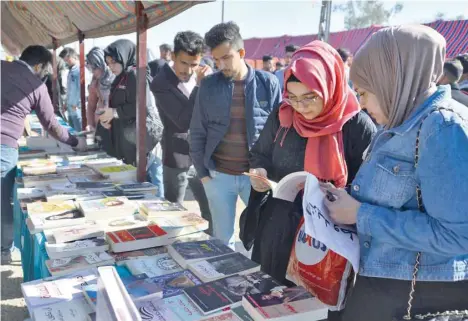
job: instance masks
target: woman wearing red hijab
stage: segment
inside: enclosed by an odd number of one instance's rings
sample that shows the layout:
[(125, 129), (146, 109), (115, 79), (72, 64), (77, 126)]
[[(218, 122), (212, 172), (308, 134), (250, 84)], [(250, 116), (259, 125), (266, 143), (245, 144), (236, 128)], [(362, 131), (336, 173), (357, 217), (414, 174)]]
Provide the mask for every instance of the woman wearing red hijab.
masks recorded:
[[(251, 151), (250, 163), (252, 172), (265, 176), (274, 181), (278, 181), (290, 173), (307, 170), (321, 180), (331, 182), (336, 186), (345, 187), (354, 177), (362, 162), (364, 152), (367, 148), (376, 129), (371, 119), (360, 108), (355, 95), (347, 83), (344, 64), (336, 50), (324, 42), (314, 41), (295, 52), (292, 63), (285, 72), (285, 83), (282, 103), (276, 111), (271, 113), (257, 142)], [(293, 203), (269, 197), (266, 203), (259, 206), (253, 202), (262, 198), (260, 194), (266, 192), (265, 186), (258, 180), (252, 179), (252, 188), (251, 200), (247, 209), (247, 214), (253, 216), (249, 211), (257, 211), (259, 219), (255, 237), (252, 259), (262, 265), (262, 270), (280, 281), (284, 281), (290, 253), (297, 227), (302, 216), (302, 192)]]

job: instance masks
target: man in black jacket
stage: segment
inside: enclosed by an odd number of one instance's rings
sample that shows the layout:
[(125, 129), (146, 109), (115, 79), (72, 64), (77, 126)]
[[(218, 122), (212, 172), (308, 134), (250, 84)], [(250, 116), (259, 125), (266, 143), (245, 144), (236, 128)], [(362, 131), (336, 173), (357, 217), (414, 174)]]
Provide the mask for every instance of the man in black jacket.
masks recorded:
[(172, 61), (171, 62), (172, 48), (169, 44), (163, 44), (159, 46), (160, 52), (160, 58), (149, 62), (148, 65), (151, 71), (151, 75), (153, 78), (163, 69), (164, 65), (168, 64), (171, 65)]
[(164, 127), (162, 144), (163, 152), (163, 172), (165, 192), (165, 198), (172, 202), (182, 203), (185, 196), (186, 189), (189, 183), (196, 199), (199, 203), (203, 218), (207, 218), (209, 210), (202, 185), (198, 182), (198, 178), (188, 181), (188, 171), (192, 163), (189, 153), (188, 132), (199, 84), (206, 74), (212, 70), (207, 66), (199, 67), (204, 51), (204, 39), (199, 35), (190, 31), (177, 33), (174, 42), (174, 50), (172, 54), (173, 66), (165, 64), (153, 80), (151, 89), (155, 97), (160, 116)]

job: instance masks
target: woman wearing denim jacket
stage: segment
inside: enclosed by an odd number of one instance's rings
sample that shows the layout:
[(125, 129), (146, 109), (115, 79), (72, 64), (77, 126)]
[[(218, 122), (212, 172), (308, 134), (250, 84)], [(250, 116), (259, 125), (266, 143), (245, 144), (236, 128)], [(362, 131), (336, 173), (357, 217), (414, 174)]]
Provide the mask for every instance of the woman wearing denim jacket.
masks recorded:
[(335, 202), (325, 201), (332, 217), (339, 223), (356, 224), (360, 238), (361, 250), (360, 268), (355, 287), (349, 297), (342, 321), (391, 321), (393, 317), (401, 317), (406, 314), (416, 258), (420, 251), (420, 262), (411, 314), (468, 309), (468, 212), (468, 109), (451, 98), (449, 86), (434, 86), (442, 75), (445, 56), (445, 39), (433, 29), (423, 26), (401, 26), (385, 28), (375, 33), (355, 57), (350, 76), (361, 98), (361, 104), (384, 128), (373, 139), (365, 159), (352, 184), (350, 195), (325, 183), (322, 187), (337, 196)]

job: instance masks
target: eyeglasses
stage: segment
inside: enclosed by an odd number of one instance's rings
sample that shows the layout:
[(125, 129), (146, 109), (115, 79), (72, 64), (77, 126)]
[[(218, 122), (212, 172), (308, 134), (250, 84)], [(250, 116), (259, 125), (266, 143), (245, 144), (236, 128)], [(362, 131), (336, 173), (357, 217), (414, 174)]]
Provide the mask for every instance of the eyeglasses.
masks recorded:
[(306, 98), (298, 100), (299, 99), (294, 99), (285, 98), (283, 101), (288, 104), (292, 106), (298, 105), (299, 104), (303, 104), (301, 105), (305, 106), (309, 104), (314, 103), (318, 100), (319, 97), (318, 96), (314, 96), (312, 97)]

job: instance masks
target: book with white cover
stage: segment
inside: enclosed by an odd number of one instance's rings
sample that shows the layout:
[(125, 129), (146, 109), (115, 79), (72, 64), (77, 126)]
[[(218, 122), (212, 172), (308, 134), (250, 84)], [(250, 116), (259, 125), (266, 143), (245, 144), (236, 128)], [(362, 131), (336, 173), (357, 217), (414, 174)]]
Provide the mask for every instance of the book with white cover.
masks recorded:
[(56, 243), (62, 243), (98, 237), (104, 237), (104, 230), (98, 225), (91, 221), (86, 223), (86, 224), (70, 227), (51, 230), (46, 231), (45, 235), (49, 244)]
[(156, 224), (165, 230), (174, 237), (190, 234), (198, 232), (203, 231), (209, 228), (209, 222), (201, 217), (200, 215), (193, 213), (179, 213), (168, 215), (162, 214), (159, 216), (153, 216), (147, 219)]
[(98, 283), (96, 314), (96, 319), (100, 321), (140, 321), (142, 320), (140, 315), (121, 280), (119, 275), (114, 267), (102, 267), (98, 269), (100, 277)]
[(55, 277), (27, 282), (21, 284), (21, 290), (27, 306), (28, 310), (32, 314), (33, 309), (40, 306), (44, 306), (60, 302), (65, 302), (75, 298), (79, 298), (83, 296), (82, 291), (82, 287), (90, 285), (97, 284), (97, 269), (88, 269), (70, 274), (64, 277), (59, 278)]
[(116, 231), (120, 230), (125, 229), (135, 228), (149, 225), (151, 222), (146, 220), (145, 218), (140, 215), (131, 215), (122, 217), (113, 218), (115, 217), (97, 219), (90, 221), (97, 225), (101, 228), (106, 232)]
[(39, 215), (26, 218), (26, 223), (29, 230), (31, 234), (36, 234), (48, 229), (60, 228), (83, 224), (86, 222), (86, 218), (84, 216), (79, 210), (75, 209), (75, 210), (68, 212), (69, 213), (46, 215)]
[(22, 181), (25, 188), (42, 188), (54, 183), (65, 183), (69, 182), (68, 178), (65, 175), (61, 174), (47, 174), (49, 175), (33, 176), (26, 176), (22, 178)]
[(18, 200), (21, 200), (31, 198), (45, 197), (45, 189), (41, 188), (18, 188), (17, 191), (17, 196)]
[(58, 215), (66, 213), (72, 211), (76, 209), (75, 203), (72, 201), (55, 201), (51, 202), (36, 202), (27, 204), (27, 212), (30, 217), (35, 216)]
[(58, 259), (82, 255), (90, 253), (103, 252), (109, 250), (109, 246), (106, 242), (104, 238), (100, 237), (101, 238), (96, 238), (83, 240), (79, 240), (72, 242), (66, 243), (50, 244), (46, 241), (45, 246), (48, 255), (50, 259)]
[(181, 267), (173, 260), (169, 254), (162, 254), (153, 256), (140, 260), (135, 260), (127, 261), (125, 264), (130, 271), (134, 275), (145, 274), (149, 277), (155, 277), (173, 273), (183, 271), (182, 267)]
[(34, 309), (32, 314), (34, 321), (54, 321), (58, 320), (69, 321), (90, 321), (89, 314), (94, 312), (94, 308), (87, 302), (85, 298), (80, 298), (67, 302), (62, 302), (47, 306), (41, 307)]
[(101, 219), (107, 217), (112, 217), (112, 218), (129, 216), (135, 213), (136, 209), (136, 205), (128, 200), (126, 197), (110, 197), (102, 199), (87, 201), (79, 201), (78, 203), (80, 208), (88, 219)]
[(60, 259), (51, 259), (46, 261), (45, 263), (48, 269), (52, 276), (60, 276), (69, 274), (78, 271), (88, 269), (94, 267), (109, 265), (113, 265), (116, 261), (106, 252), (101, 252), (99, 253), (90, 253), (77, 256), (64, 258)]
[(296, 197), (299, 191), (303, 189), (307, 178), (308, 172), (302, 171), (292, 173), (286, 176), (277, 183), (257, 174), (251, 173), (242, 173), (247, 176), (248, 176), (252, 179), (257, 180), (267, 186), (271, 189), (273, 193), (273, 197), (284, 200), (292, 202)]

